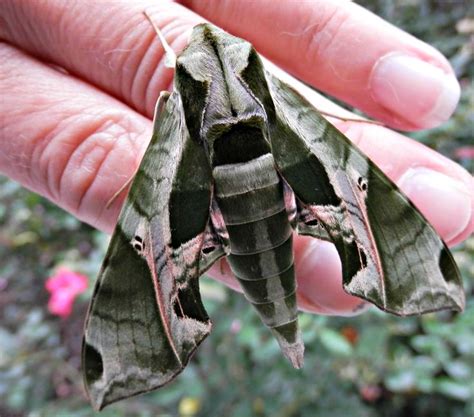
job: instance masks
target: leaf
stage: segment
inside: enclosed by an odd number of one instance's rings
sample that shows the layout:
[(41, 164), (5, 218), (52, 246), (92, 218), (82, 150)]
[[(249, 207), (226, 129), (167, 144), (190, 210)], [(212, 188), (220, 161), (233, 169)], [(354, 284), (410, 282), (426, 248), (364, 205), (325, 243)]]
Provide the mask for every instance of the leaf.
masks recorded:
[(336, 355), (345, 356), (350, 356), (353, 352), (353, 348), (351, 344), (346, 340), (346, 338), (339, 333), (333, 330), (326, 328), (321, 329), (320, 338), (321, 343), (332, 353)]
[(411, 343), (414, 348), (423, 353), (427, 354), (436, 359), (442, 363), (451, 360), (451, 356), (446, 342), (440, 338), (436, 336), (428, 335), (416, 335), (411, 339)]
[(411, 390), (414, 388), (416, 379), (413, 371), (409, 369), (405, 370), (401, 370), (388, 376), (385, 380), (385, 383), (388, 389), (394, 392), (406, 392)]
[(454, 360), (452, 359), (444, 364), (444, 368), (451, 378), (456, 379), (472, 380), (474, 377), (473, 370), (474, 372), (474, 365), (469, 366), (469, 364), (464, 361), (460, 360)]
[(464, 382), (458, 382), (445, 377), (437, 378), (436, 385), (436, 391), (449, 397), (462, 401), (466, 401), (472, 398), (474, 392), (472, 388), (472, 383), (470, 388), (470, 386)]

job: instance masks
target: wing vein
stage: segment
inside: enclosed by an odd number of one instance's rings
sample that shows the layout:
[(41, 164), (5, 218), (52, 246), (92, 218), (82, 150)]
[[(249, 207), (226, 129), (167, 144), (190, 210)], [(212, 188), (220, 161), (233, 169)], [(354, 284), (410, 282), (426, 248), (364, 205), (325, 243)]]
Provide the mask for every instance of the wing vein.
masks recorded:
[(149, 248), (149, 252), (147, 254), (146, 259), (152, 273), (153, 286), (155, 291), (155, 296), (156, 300), (163, 322), (163, 326), (168, 340), (171, 348), (177, 360), (182, 367), (182, 363), (175, 344), (170, 327), (169, 317), (166, 313), (166, 311), (158, 278), (155, 264), (154, 260), (153, 247), (151, 236), (151, 231), (148, 225), (147, 235), (148, 237), (147, 247)]

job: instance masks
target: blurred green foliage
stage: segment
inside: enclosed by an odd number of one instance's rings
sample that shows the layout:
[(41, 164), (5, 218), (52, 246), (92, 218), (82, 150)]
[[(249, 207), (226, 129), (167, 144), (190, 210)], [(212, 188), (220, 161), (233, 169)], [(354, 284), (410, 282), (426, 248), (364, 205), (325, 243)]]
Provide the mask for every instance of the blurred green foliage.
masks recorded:
[[(301, 315), (301, 324), (307, 349), (304, 370), (294, 371), (279, 352), (277, 345), (243, 297), (206, 278), (202, 279), (202, 289), (209, 313), (214, 319), (214, 331), (201, 347), (184, 373), (171, 384), (157, 392), (108, 407), (101, 416), (258, 416), (286, 417), (291, 416), (378, 416), (465, 417), (474, 415), (474, 242), (472, 238), (456, 248), (454, 254), (464, 276), (468, 298), (466, 311), (462, 314), (441, 313), (415, 318), (398, 318), (374, 310), (355, 318), (342, 318)], [(43, 283), (57, 265), (65, 265), (89, 276), (91, 288), (106, 248), (108, 238), (78, 221), (49, 202), (6, 179), (0, 179), (0, 417), (84, 417), (94, 415), (84, 396), (80, 366), (80, 354), (83, 320), (92, 289), (76, 301), (73, 315), (65, 320), (50, 315), (46, 308), (48, 296)], [(469, 15), (467, 1), (397, 0), (361, 1), (366, 7), (438, 48), (450, 59), (463, 86), (463, 94), (460, 106), (454, 117), (438, 129), (414, 134), (416, 138), (456, 160), (472, 172), (473, 160), (463, 156), (459, 149), (472, 144), (474, 120), (473, 12)]]

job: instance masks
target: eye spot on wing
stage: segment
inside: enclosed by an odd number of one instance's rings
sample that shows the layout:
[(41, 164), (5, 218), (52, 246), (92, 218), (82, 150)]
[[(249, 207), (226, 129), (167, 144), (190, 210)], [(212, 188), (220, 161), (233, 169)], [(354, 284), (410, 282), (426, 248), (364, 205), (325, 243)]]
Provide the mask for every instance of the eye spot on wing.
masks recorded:
[(367, 180), (364, 178), (360, 176), (359, 176), (357, 180), (357, 185), (360, 191), (364, 192), (367, 191), (368, 185)]
[(138, 235), (135, 235), (131, 242), (131, 244), (138, 253), (142, 255), (145, 250), (145, 243), (142, 238)]

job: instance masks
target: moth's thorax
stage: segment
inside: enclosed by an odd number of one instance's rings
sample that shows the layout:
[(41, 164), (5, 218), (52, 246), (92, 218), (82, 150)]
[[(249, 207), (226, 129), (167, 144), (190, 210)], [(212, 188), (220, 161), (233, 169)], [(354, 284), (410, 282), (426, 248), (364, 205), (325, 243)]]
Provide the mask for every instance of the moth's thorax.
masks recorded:
[(222, 33), (219, 29), (206, 25), (200, 25), (194, 31), (190, 43), (177, 59), (176, 74), (176, 87), (182, 98), (187, 125), (192, 137), (206, 142), (213, 165), (225, 162), (243, 162), (242, 158), (228, 160), (229, 155), (248, 154), (249, 160), (269, 151), (265, 136), (267, 117), (262, 105), (242, 76), (249, 64), (249, 57), (253, 50), (249, 43)]

